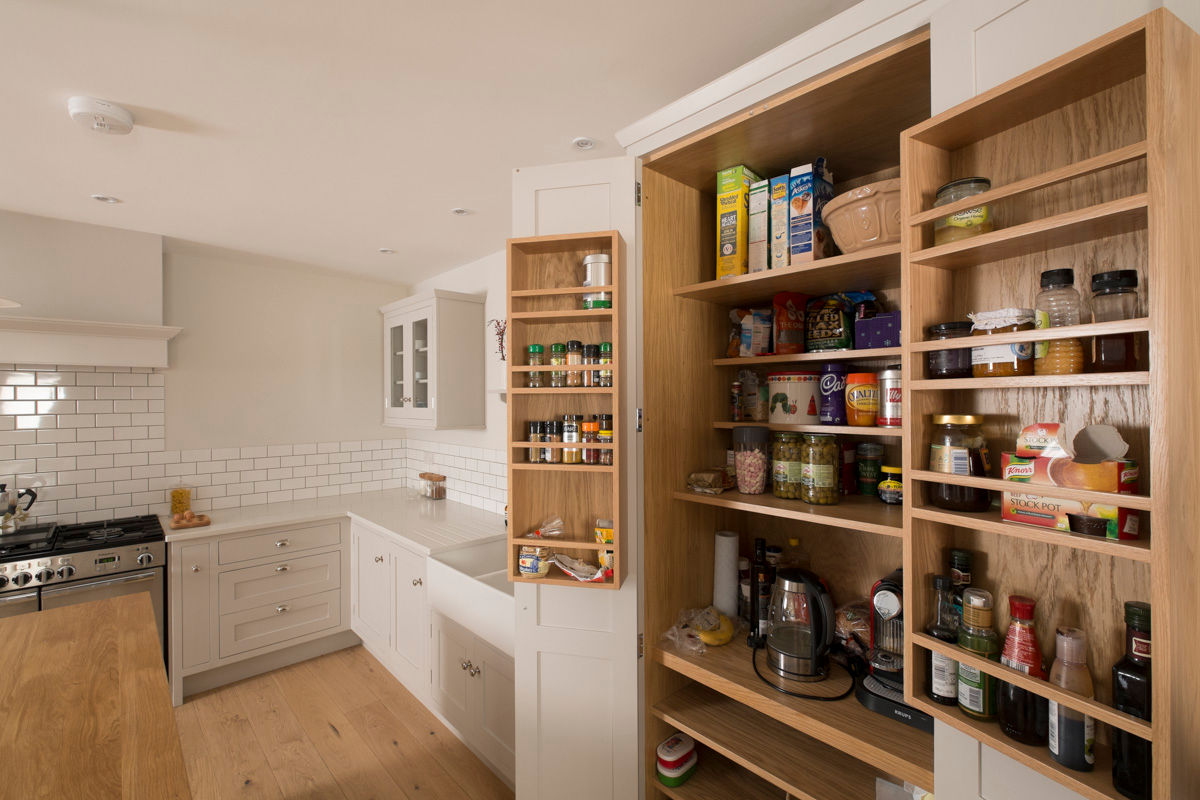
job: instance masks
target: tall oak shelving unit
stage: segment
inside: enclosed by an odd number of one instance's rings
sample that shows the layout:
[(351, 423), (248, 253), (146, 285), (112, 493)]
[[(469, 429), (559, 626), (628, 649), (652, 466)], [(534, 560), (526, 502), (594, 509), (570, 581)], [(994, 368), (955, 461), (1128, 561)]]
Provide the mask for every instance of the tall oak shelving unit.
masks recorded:
[[(906, 131), (902, 137), (904, 417), (907, 664), (920, 664), (933, 649), (1099, 720), (1095, 771), (1075, 772), (1056, 764), (1045, 747), (1027, 747), (1003, 735), (996, 724), (980, 722), (926, 700), (923, 671), (906, 670), (908, 702), (1092, 800), (1119, 798), (1111, 783), (1110, 725), (1154, 742), (1155, 799), (1200, 797), (1195, 669), (1198, 600), (1197, 561), (1198, 334), (1195, 260), (1200, 253), (1200, 37), (1166, 11), (1157, 11)], [(1111, 423), (1124, 435), (1141, 467), (1139, 496), (1117, 496), (1078, 490), (1053, 490), (1056, 496), (1139, 509), (1142, 516), (1142, 539), (1118, 542), (1003, 522), (998, 513), (953, 513), (925, 504), (923, 490), (930, 483), (947, 482), (1002, 491), (1006, 483), (996, 478), (951, 478), (927, 471), (930, 414), (982, 413), (993, 459), (1012, 448), (1021, 426), (1042, 421), (1063, 421), (1071, 430), (1093, 423)], [(927, 380), (925, 362), (927, 351), (970, 346), (970, 339), (924, 343), (925, 327), (980, 309), (1031, 305), (1041, 270), (1071, 266), (1085, 294), (1092, 274), (1114, 269), (1137, 269), (1143, 306), (1139, 319), (1053, 329), (1037, 339), (1130, 334), (1141, 344), (1140, 372), (949, 380)], [(997, 631), (1008, 628), (1008, 595), (1026, 594), (1038, 599), (1037, 620), (1043, 651), (1052, 658), (1056, 625), (1085, 629), (1097, 699), (1083, 698), (935, 640), (921, 632), (933, 609), (929, 575), (945, 572), (951, 546), (977, 552), (976, 582), (995, 594)], [(1153, 722), (1113, 710), (1110, 667), (1124, 654), (1123, 601), (1148, 600), (1153, 606)], [(989, 201), (997, 222), (992, 233), (939, 246), (932, 239), (933, 219)], [(988, 176), (994, 189), (964, 202), (932, 209), (936, 187), (969, 174)], [(989, 337), (989, 344), (1030, 341), (1027, 333)]]

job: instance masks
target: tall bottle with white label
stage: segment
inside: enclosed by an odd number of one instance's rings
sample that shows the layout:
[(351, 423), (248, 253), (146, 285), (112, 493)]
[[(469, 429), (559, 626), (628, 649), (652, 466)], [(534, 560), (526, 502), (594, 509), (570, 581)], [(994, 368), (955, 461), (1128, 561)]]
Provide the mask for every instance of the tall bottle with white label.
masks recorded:
[[(929, 698), (942, 705), (956, 705), (958, 701), (958, 661), (930, 649), (926, 659), (926, 692)], [(952, 645), (957, 643), (958, 633), (958, 619), (952, 603), (951, 594), (952, 583), (949, 576), (935, 575), (931, 581), (936, 594), (936, 608), (934, 617), (926, 628), (926, 633), (934, 638)]]
[[(1063, 766), (1080, 771), (1092, 771), (1094, 767), (1095, 723), (1091, 717), (1049, 700), (1049, 749), (1054, 759)], [(1050, 672), (1050, 683), (1088, 698), (1094, 697), (1092, 678), (1086, 664), (1086, 636), (1083, 630), (1075, 628), (1059, 628), (1056, 633), (1056, 657)]]

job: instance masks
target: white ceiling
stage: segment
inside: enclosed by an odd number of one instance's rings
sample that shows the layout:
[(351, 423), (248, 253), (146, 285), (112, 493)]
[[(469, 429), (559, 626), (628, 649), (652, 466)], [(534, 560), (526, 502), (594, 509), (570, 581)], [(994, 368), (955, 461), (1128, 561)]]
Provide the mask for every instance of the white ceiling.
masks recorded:
[[(620, 154), (613, 132), (852, 5), (855, 0), (605, 0), (579, 5), (546, 0), (439, 2), (375, 0), (0, 0), (0, 99), (5, 119), (0, 156), (0, 208), (142, 231), (400, 281), (413, 281), (495, 251), (509, 233), (511, 168)], [(135, 113), (135, 131), (126, 137), (91, 134), (69, 121), (65, 100), (76, 93), (117, 101)], [(594, 136), (599, 147), (585, 155), (569, 146), (573, 136)], [(106, 206), (89, 198), (96, 193), (118, 196), (124, 203)], [(473, 210), (466, 218), (448, 213), (456, 205)], [(395, 248), (397, 255), (379, 255), (379, 247)]]

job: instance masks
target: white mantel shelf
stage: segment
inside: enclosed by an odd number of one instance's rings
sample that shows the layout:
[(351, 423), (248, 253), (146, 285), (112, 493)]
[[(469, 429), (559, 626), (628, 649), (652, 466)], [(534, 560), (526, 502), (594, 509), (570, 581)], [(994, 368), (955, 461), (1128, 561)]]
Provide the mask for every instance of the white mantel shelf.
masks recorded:
[(153, 367), (167, 367), (167, 343), (183, 329), (170, 326), (0, 315), (0, 362), (108, 366)]

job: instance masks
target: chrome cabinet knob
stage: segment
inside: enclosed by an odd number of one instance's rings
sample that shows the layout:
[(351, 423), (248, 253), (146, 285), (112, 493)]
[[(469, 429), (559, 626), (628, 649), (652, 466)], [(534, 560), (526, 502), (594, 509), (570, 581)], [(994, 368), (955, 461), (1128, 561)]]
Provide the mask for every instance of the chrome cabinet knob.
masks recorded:
[(473, 667), (472, 663), (468, 660), (464, 660), (460, 662), (461, 670), (466, 671), (472, 669)]
[(289, 570), (289, 565), (284, 564), (275, 567), (275, 572), (279, 573), (281, 572), (285, 572)]
[(289, 606), (285, 605), (279, 605), (275, 607), (275, 614), (281, 614), (286, 612), (289, 610)]
[(196, 564), (195, 564), (191, 566), (191, 570), (194, 574), (200, 571), (200, 566)]
[(375, 564), (376, 563), (381, 563), (384, 561), (384, 557), (382, 555), (378, 555), (374, 557)]
[(468, 670), (470, 677), (475, 677), (479, 675), (481, 671), (481, 667), (473, 666)]
[(277, 548), (281, 548), (290, 545), (290, 540), (286, 538), (278, 540), (274, 543)]
[(414, 578), (412, 581), (412, 586), (417, 587), (423, 585), (423, 578)]

